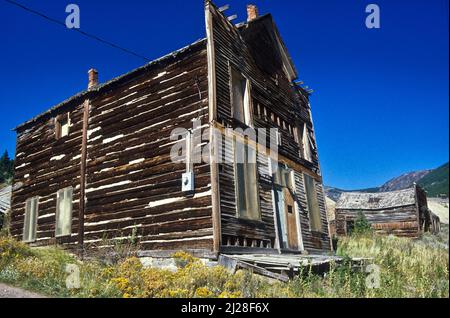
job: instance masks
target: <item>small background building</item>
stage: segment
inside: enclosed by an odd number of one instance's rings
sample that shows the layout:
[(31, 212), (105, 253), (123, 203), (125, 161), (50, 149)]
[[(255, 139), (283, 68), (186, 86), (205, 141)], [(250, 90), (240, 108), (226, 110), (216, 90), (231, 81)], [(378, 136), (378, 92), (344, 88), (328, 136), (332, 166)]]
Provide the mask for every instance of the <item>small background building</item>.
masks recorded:
[(349, 235), (353, 230), (355, 221), (358, 216), (359, 212), (363, 213), (375, 231), (379, 234), (391, 234), (402, 237), (417, 237), (424, 232), (431, 232), (435, 234), (439, 233), (440, 229), (440, 221), (438, 216), (434, 215), (428, 207), (426, 193), (419, 186), (415, 186), (409, 189), (399, 191), (379, 193), (343, 193), (338, 201), (336, 205), (336, 229), (338, 236)]
[(10, 207), (11, 198), (12, 188), (11, 186), (5, 186), (7, 187), (0, 188), (0, 230), (3, 227), (6, 214), (9, 213)]

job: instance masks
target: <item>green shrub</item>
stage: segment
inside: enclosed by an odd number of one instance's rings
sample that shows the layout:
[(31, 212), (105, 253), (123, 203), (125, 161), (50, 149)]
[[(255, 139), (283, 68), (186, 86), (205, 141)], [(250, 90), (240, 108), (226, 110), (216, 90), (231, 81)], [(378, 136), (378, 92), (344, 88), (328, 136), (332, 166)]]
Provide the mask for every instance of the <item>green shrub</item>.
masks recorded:
[(364, 213), (360, 211), (357, 216), (354, 223), (354, 228), (352, 232), (352, 235), (359, 236), (363, 236), (373, 234), (373, 230), (371, 225), (368, 221)]

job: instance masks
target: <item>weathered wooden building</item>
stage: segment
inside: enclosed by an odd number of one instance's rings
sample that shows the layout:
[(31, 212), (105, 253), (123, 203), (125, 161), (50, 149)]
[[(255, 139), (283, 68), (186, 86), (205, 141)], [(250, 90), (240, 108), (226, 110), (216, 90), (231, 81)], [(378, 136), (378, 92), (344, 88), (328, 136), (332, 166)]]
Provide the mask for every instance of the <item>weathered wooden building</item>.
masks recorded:
[[(296, 84), (297, 72), (271, 15), (259, 16), (255, 6), (248, 6), (248, 22), (236, 26), (211, 1), (205, 1), (206, 38), (103, 84), (99, 84), (96, 70), (89, 71), (89, 88), (16, 128), (17, 138), (11, 231), (14, 236), (34, 245), (62, 244), (70, 248), (85, 248), (92, 244), (100, 245), (106, 239), (119, 240), (133, 236), (139, 239), (142, 249), (163, 255), (182, 249), (197, 255), (216, 257), (218, 253), (329, 251), (330, 245), (322, 181), (308, 92)], [(265, 139), (278, 145), (276, 156), (242, 131), (249, 128), (278, 129), (275, 137)], [(181, 153), (182, 162), (174, 162), (171, 154), (175, 142), (187, 145)], [(241, 153), (256, 154), (256, 162), (234, 160)], [(189, 130), (180, 140), (173, 140), (173, 130), (182, 128)], [(199, 149), (204, 160), (197, 160)]]
[(343, 236), (351, 233), (358, 215), (362, 212), (377, 233), (387, 235), (391, 234), (402, 237), (417, 237), (426, 232), (438, 233), (440, 230), (440, 221), (438, 217), (431, 212), (428, 208), (426, 192), (417, 185), (409, 189), (399, 191), (379, 193), (343, 193), (338, 201), (336, 205), (336, 220), (337, 234)]
[(10, 212), (10, 204), (12, 191), (12, 187), (10, 186), (0, 186), (0, 231), (5, 225), (5, 223), (7, 216)]

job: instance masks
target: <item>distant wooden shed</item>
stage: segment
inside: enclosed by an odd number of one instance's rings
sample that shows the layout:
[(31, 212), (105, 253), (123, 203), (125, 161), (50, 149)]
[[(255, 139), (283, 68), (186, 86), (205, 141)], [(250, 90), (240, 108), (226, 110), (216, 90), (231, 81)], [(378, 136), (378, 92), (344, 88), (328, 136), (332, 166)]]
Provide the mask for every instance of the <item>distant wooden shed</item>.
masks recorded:
[(399, 191), (379, 193), (346, 193), (342, 194), (336, 205), (336, 229), (339, 236), (351, 234), (356, 220), (360, 212), (364, 214), (369, 222), (377, 233), (387, 235), (391, 234), (402, 237), (416, 237), (425, 232), (439, 233), (440, 227), (440, 219), (429, 210), (427, 202), (426, 192), (417, 185), (409, 189)]
[(7, 187), (0, 188), (0, 214), (6, 214), (10, 209), (11, 198), (12, 188), (11, 186), (5, 186)]

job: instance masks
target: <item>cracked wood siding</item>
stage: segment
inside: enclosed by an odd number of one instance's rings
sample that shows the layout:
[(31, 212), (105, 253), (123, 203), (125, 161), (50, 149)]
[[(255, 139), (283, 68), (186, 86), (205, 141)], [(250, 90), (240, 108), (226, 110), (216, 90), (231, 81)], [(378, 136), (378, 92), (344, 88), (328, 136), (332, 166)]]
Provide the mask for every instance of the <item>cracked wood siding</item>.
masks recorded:
[[(12, 197), (11, 233), (16, 239), (21, 240), (22, 236), (25, 211), (25, 203), (27, 199), (38, 196), (39, 200), (36, 245), (47, 245), (56, 243), (63, 243), (69, 246), (76, 245), (78, 229), (78, 216), (80, 195), (79, 188), (82, 128), (83, 104), (72, 103), (60, 111), (57, 115), (69, 113), (71, 125), (69, 135), (58, 140), (55, 137), (55, 117), (46, 117), (27, 129), (18, 131), (16, 151), (14, 180), (15, 186)], [(72, 236), (68, 237), (55, 239), (57, 191), (70, 186), (73, 186), (73, 203)]]
[(351, 222), (357, 219), (360, 212), (364, 214), (376, 233), (383, 235), (393, 235), (401, 237), (407, 237), (418, 238), (423, 231), (427, 231), (429, 226), (433, 223), (431, 214), (427, 213), (428, 209), (427, 197), (425, 191), (417, 186), (412, 188), (398, 191), (378, 193), (344, 193), (336, 205), (336, 225), (337, 235), (344, 236), (349, 234), (347, 230), (347, 222)]
[(417, 215), (417, 210), (415, 205), (409, 205), (409, 206), (389, 208), (377, 210), (363, 210), (341, 209), (336, 209), (336, 223), (337, 235), (342, 236), (347, 235), (346, 222), (357, 220), (359, 212), (363, 212), (369, 222), (377, 233), (386, 235), (391, 234), (401, 237), (418, 237), (420, 233), (419, 228), (419, 223)]
[[(114, 238), (131, 236), (134, 228), (144, 250), (203, 249), (211, 250), (213, 245), (210, 168), (208, 164), (196, 164), (194, 168), (195, 178), (195, 196), (188, 196), (182, 192), (181, 176), (185, 171), (185, 163), (176, 164), (171, 161), (170, 152), (174, 142), (169, 138), (174, 128), (193, 128), (193, 119), (200, 117), (204, 126), (208, 123), (207, 59), (205, 42), (202, 42), (192, 53), (186, 54), (163, 68), (155, 68), (139, 77), (120, 87), (93, 99), (91, 108), (88, 138), (87, 187), (86, 191), (87, 199), (85, 218), (85, 244), (101, 242), (103, 237)], [(202, 97), (201, 101), (196, 82), (197, 77)]]
[[(196, 189), (192, 196), (181, 192), (181, 176), (185, 169), (185, 163), (176, 164), (171, 161), (170, 152), (173, 142), (169, 139), (173, 128), (193, 128), (193, 118), (201, 118), (203, 126), (208, 124), (208, 110), (206, 40), (202, 40), (111, 81), (96, 89), (79, 94), (49, 111), (18, 127), (15, 176), (15, 183), (23, 185), (13, 193), (12, 234), (20, 240), (22, 236), (26, 198), (40, 196), (36, 245), (50, 245), (58, 242), (70, 248), (77, 244), (82, 133), (84, 99), (90, 99), (89, 121), (88, 128), (86, 198), (84, 240), (87, 246), (100, 246), (105, 238), (118, 239), (129, 237), (135, 228), (143, 249), (165, 250), (192, 249), (212, 249), (213, 239), (212, 231), (210, 169), (208, 164), (196, 164), (194, 169)], [(74, 186), (72, 238), (55, 240), (56, 191), (68, 186)], [(54, 118), (70, 110), (71, 125), (70, 136), (57, 141), (54, 136)]]
[[(257, 113), (257, 103), (293, 127), (298, 123), (306, 123), (309, 129), (314, 132), (307, 96), (302, 90), (292, 84), (285, 73), (281, 68), (273, 67), (273, 73), (269, 74), (259, 66), (255, 59), (255, 52), (260, 52), (259, 58), (264, 61), (271, 61), (264, 57), (267, 47), (256, 47), (251, 51), (248, 44), (251, 35), (245, 33), (246, 27), (260, 22), (251, 22), (239, 29), (232, 25), (214, 5), (210, 5), (213, 19), (213, 32), (216, 61), (217, 93), (217, 111), (218, 121), (226, 127), (236, 127), (232, 114), (230, 90), (230, 65), (251, 81), (254, 102), (253, 113), (255, 128), (278, 128), (283, 132), (282, 145), (279, 150), (280, 154), (314, 173), (320, 173), (317, 151), (313, 150), (313, 160), (312, 164), (299, 157), (300, 148), (289, 129), (279, 125), (276, 121)], [(276, 235), (274, 221), (274, 211), (273, 207), (271, 177), (268, 173), (268, 159), (263, 156), (258, 156), (260, 203), (262, 219), (260, 222), (242, 220), (236, 217), (236, 201), (234, 167), (228, 164), (221, 164), (219, 181), (221, 202), (222, 241), (223, 245), (242, 245), (255, 240), (264, 247), (274, 247)], [(321, 180), (316, 178), (317, 183), (317, 191), (323, 228), (323, 233), (311, 233), (307, 213), (300, 213), (303, 239), (306, 248), (317, 249), (329, 249), (328, 225)], [(305, 196), (304, 186), (297, 188), (300, 198)], [(301, 211), (308, 211), (303, 203)], [(228, 143), (227, 148), (232, 150), (232, 145)], [(278, 84), (272, 78), (277, 77)], [(318, 147), (313, 140), (315, 150)], [(263, 39), (256, 36), (263, 43)]]

